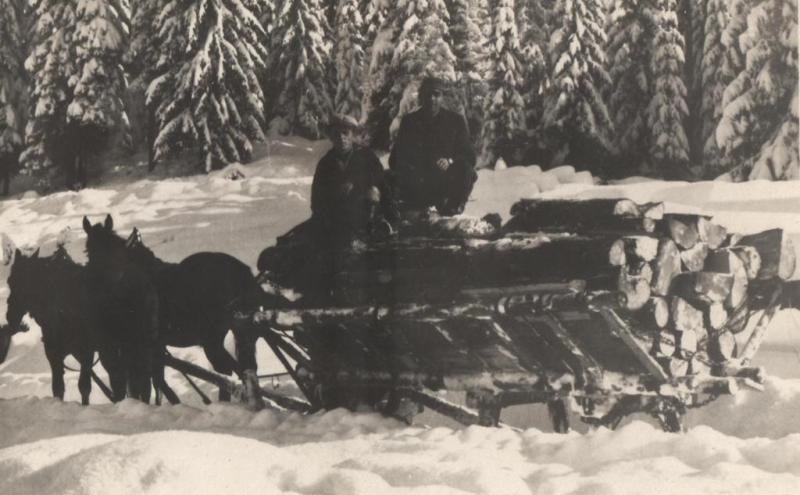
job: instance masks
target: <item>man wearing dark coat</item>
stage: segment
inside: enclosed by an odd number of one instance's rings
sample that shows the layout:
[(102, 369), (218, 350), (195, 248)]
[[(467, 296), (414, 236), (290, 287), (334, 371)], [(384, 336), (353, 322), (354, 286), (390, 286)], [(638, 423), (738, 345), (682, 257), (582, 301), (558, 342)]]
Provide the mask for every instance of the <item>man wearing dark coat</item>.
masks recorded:
[(401, 208), (407, 210), (419, 210), (434, 206), (441, 214), (450, 215), (461, 213), (470, 194), (477, 176), (474, 169), (476, 159), (465, 120), (461, 115), (443, 108), (445, 85), (443, 81), (430, 77), (423, 80), (419, 89), (420, 109), (403, 117), (390, 157), (389, 163), (396, 189), (397, 200)]
[(391, 195), (386, 185), (384, 167), (372, 150), (360, 144), (359, 124), (349, 116), (335, 115), (332, 119), (330, 136), (334, 147), (319, 160), (312, 183), (311, 199), (312, 219), (325, 237), (345, 238), (369, 232), (391, 215)]

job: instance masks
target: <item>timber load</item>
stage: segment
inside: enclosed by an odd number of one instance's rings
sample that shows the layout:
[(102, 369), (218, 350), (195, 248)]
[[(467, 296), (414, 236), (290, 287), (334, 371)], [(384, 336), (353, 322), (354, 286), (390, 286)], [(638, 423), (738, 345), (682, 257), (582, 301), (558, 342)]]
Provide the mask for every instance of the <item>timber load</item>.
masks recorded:
[[(289, 308), (272, 308), (255, 316), (267, 341), (308, 400), (310, 410), (352, 405), (360, 400), (392, 414), (403, 400), (421, 404), (468, 424), (498, 424), (503, 406), (539, 402), (549, 404), (557, 431), (563, 429), (566, 420), (561, 401), (569, 399), (584, 421), (614, 427), (624, 415), (643, 411), (657, 417), (666, 430), (678, 430), (684, 408), (698, 406), (723, 393), (734, 393), (740, 385), (760, 386), (764, 371), (750, 365), (774, 314), (783, 306), (798, 307), (795, 252), (790, 240), (779, 228), (746, 235), (730, 232), (706, 214), (668, 211), (662, 203), (639, 204), (627, 199), (563, 200), (525, 199), (512, 206), (510, 219), (502, 226), (495, 215), (480, 219), (427, 214), (405, 220), (396, 236), (308, 250), (300, 235), (285, 236), (270, 251), (270, 268), (262, 278), (306, 295)], [(425, 392), (439, 390), (463, 390), (476, 413)]]

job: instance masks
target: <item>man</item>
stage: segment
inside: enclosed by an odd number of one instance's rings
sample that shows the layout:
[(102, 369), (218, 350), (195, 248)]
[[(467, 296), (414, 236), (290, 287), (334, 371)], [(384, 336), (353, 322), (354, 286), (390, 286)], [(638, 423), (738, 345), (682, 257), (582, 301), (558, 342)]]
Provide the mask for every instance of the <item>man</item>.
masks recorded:
[(411, 210), (427, 209), (433, 205), (442, 215), (454, 215), (462, 212), (477, 178), (474, 168), (476, 159), (464, 117), (444, 108), (445, 82), (429, 76), (421, 82), (418, 93), (420, 109), (403, 117), (390, 157), (389, 163), (397, 191), (397, 199), (402, 209)]
[(385, 220), (392, 215), (391, 195), (386, 186), (383, 166), (375, 154), (361, 143), (362, 138), (359, 125), (351, 116), (333, 115), (330, 125), (330, 138), (334, 146), (318, 163), (312, 183), (311, 201), (312, 221), (324, 237), (335, 240), (345, 240), (365, 233), (369, 233), (379, 225), (387, 227)]

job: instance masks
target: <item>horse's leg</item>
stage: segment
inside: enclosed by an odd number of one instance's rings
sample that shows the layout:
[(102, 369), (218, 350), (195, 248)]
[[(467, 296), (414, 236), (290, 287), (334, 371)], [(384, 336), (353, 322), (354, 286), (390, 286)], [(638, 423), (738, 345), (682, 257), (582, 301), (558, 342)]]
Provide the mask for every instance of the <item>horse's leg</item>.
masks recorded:
[(247, 322), (236, 322), (234, 325), (234, 332), (236, 344), (236, 356), (239, 366), (240, 375), (242, 378), (245, 392), (249, 407), (254, 410), (259, 410), (264, 408), (265, 404), (261, 396), (257, 374), (256, 349), (256, 343), (258, 336)]
[(126, 395), (127, 377), (127, 373), (118, 348), (109, 348), (100, 352), (100, 356), (101, 362), (107, 373), (109, 378), (109, 382), (113, 393), (113, 402), (118, 402), (124, 399)]
[(165, 367), (164, 360), (164, 348), (158, 345), (153, 357), (153, 373), (152, 377), (157, 399), (159, 398), (159, 392), (162, 392), (167, 400), (172, 404), (179, 404), (180, 400), (177, 395), (166, 382), (164, 372)]
[[(235, 372), (239, 373), (239, 367), (237, 362), (228, 352), (224, 347), (223, 343), (224, 339), (220, 339), (207, 343), (203, 346), (205, 354), (215, 371), (225, 375), (230, 375)], [(229, 402), (231, 397), (230, 391), (224, 387), (219, 388), (219, 400), (222, 402)], [(243, 375), (239, 375), (240, 379), (243, 379)]]
[(53, 397), (63, 400), (64, 398), (65, 387), (64, 380), (64, 369), (63, 362), (64, 356), (56, 355), (59, 353), (49, 352), (46, 351), (46, 356), (50, 365), (51, 371), (51, 385)]
[(82, 404), (85, 405), (89, 405), (91, 390), (92, 389), (91, 376), (94, 354), (93, 352), (85, 352), (79, 357), (80, 367), (80, 371), (78, 383), (78, 387), (80, 392)]

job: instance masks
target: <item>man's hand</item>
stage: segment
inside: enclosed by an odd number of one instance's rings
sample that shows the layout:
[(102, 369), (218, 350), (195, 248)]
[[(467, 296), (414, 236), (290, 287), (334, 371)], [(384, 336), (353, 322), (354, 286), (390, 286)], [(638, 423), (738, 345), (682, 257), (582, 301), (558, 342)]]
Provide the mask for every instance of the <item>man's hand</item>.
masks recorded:
[(344, 182), (340, 187), (340, 194), (343, 196), (347, 196), (351, 193), (354, 188), (354, 184), (351, 182)]
[(447, 171), (447, 170), (452, 163), (452, 159), (450, 158), (441, 158), (436, 161), (436, 166), (443, 172)]

